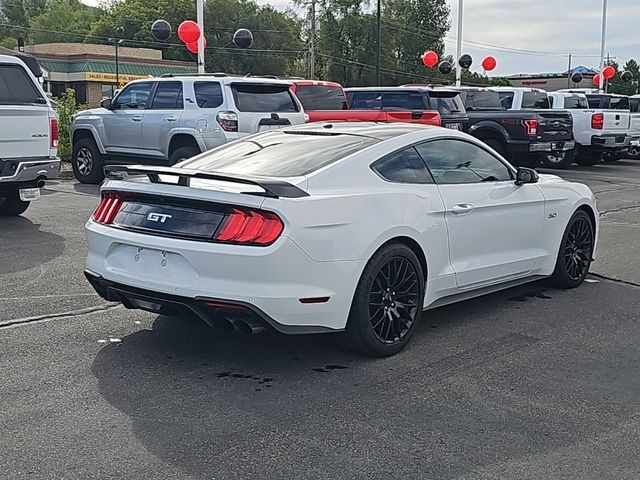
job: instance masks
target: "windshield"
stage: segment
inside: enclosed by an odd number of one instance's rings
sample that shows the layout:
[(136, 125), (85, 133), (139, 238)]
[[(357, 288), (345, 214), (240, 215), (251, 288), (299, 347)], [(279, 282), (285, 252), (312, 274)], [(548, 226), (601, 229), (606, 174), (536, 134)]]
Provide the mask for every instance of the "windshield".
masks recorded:
[(462, 113), (466, 113), (465, 108), (459, 94), (456, 92), (429, 92), (431, 107), (441, 114)]
[(320, 85), (297, 85), (295, 93), (302, 104), (305, 110), (341, 110), (347, 108), (345, 95), (343, 89), (338, 85), (334, 86)]
[(523, 92), (522, 109), (549, 109), (550, 105), (547, 94), (544, 92)]
[(470, 90), (465, 92), (466, 93), (465, 102), (465, 106), (467, 110), (502, 110), (504, 109), (501, 103), (500, 96), (497, 92), (491, 91), (474, 91)]
[(374, 144), (380, 141), (369, 137), (340, 134), (319, 134), (315, 132), (298, 133), (276, 132), (269, 132), (225, 145), (182, 163), (180, 167), (212, 172), (274, 177), (288, 177), (303, 176)]

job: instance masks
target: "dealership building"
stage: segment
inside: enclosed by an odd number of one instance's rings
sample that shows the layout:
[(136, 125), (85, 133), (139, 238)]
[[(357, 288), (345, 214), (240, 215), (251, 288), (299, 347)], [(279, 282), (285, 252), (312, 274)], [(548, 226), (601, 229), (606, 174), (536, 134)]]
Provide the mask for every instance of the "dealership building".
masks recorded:
[[(598, 72), (590, 68), (582, 66), (578, 66), (568, 72), (556, 73), (530, 74), (519, 74), (505, 77), (515, 87), (520, 87), (539, 88), (548, 91), (556, 91), (561, 89), (574, 88), (594, 88), (593, 78)], [(579, 83), (575, 83), (571, 81), (571, 76), (576, 73), (580, 73), (584, 79)]]
[(37, 58), (43, 72), (44, 88), (55, 97), (69, 88), (74, 89), (79, 103), (97, 106), (102, 99), (111, 97), (115, 89), (120, 88), (130, 81), (137, 79), (159, 76), (163, 74), (182, 74), (197, 73), (196, 62), (186, 62), (163, 59), (161, 50), (145, 48), (134, 48), (119, 46), (118, 51), (118, 75), (116, 75), (116, 54), (114, 45), (104, 45), (80, 43), (51, 43), (26, 46), (24, 50)]

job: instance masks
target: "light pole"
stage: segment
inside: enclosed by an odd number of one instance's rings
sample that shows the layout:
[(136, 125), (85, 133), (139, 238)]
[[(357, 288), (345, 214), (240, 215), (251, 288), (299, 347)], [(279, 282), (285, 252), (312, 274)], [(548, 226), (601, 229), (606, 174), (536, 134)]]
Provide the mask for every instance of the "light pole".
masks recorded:
[(119, 75), (119, 46), (123, 44), (124, 43), (124, 39), (117, 39), (111, 38), (110, 41), (114, 44), (115, 48), (115, 65), (116, 85), (116, 89), (120, 88)]
[(205, 74), (205, 68), (204, 41), (205, 37), (204, 22), (204, 0), (197, 0), (196, 4), (197, 8), (197, 23), (200, 30), (201, 34), (198, 40), (198, 74)]
[(381, 0), (377, 0), (377, 9), (376, 40), (376, 82), (377, 86), (381, 86)]
[(604, 90), (604, 84), (605, 80), (602, 74), (602, 71), (604, 67), (604, 57), (606, 36), (607, 10), (608, 0), (603, 0), (602, 26), (601, 33), (601, 42), (600, 59), (599, 74), (600, 78), (599, 87), (599, 91), (601, 94)]
[(462, 67), (460, 65), (459, 60), (462, 55), (462, 46), (463, 24), (463, 0), (459, 0), (458, 5), (457, 28), (457, 37), (456, 60), (456, 85), (457, 87), (461, 86), (462, 71)]

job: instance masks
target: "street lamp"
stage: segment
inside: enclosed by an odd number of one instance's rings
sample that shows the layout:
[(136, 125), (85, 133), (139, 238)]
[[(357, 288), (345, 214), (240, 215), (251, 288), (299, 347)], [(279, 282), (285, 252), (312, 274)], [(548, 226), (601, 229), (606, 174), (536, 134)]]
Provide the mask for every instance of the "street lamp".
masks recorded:
[(600, 77), (599, 88), (599, 92), (603, 94), (604, 88), (604, 84), (605, 80), (602, 75), (602, 71), (604, 67), (604, 58), (605, 46), (606, 34), (607, 14), (607, 10), (608, 0), (603, 0), (602, 26), (601, 33), (601, 39), (600, 62), (599, 73)]
[(376, 82), (377, 86), (381, 86), (381, 0), (377, 0), (377, 9), (376, 40)]
[(115, 48), (115, 63), (116, 85), (116, 89), (120, 88), (119, 75), (119, 46), (123, 44), (125, 40), (123, 39), (116, 39), (110, 38), (109, 41), (114, 44)]
[(456, 86), (459, 87), (461, 86), (462, 71), (462, 67), (459, 61), (462, 55), (462, 46), (463, 24), (463, 0), (459, 0), (458, 5), (457, 28), (457, 40), (456, 59), (459, 59), (456, 62)]

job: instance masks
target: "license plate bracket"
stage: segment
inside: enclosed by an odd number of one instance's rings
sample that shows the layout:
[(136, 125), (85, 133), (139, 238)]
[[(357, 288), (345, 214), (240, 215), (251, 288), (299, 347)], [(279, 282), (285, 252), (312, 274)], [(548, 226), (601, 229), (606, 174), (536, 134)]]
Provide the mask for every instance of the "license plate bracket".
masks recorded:
[(41, 196), (40, 188), (24, 188), (19, 190), (19, 194), (20, 200), (26, 202), (40, 200)]

